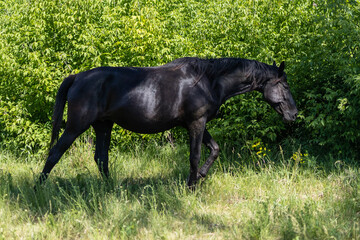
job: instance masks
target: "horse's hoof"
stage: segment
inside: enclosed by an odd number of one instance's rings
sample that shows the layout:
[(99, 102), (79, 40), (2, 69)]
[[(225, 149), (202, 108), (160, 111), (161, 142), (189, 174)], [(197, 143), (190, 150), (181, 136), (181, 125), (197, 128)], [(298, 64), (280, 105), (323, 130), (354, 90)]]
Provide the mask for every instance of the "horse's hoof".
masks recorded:
[(195, 191), (196, 180), (194, 181), (195, 180), (190, 180), (190, 176), (187, 181), (187, 185), (189, 189), (193, 191), (194, 189)]
[(197, 180), (204, 178), (205, 178), (206, 174), (201, 173), (201, 172), (200, 170), (197, 174)]

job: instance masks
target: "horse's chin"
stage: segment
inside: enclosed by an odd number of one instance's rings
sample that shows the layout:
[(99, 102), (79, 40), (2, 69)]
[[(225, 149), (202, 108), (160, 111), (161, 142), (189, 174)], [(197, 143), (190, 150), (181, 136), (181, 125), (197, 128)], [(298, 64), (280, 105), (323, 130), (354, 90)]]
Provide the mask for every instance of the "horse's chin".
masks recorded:
[(283, 121), (286, 123), (291, 123), (295, 121), (297, 117), (297, 114), (283, 114)]
[(296, 120), (294, 120), (287, 118), (283, 117), (283, 121), (286, 123), (292, 123)]

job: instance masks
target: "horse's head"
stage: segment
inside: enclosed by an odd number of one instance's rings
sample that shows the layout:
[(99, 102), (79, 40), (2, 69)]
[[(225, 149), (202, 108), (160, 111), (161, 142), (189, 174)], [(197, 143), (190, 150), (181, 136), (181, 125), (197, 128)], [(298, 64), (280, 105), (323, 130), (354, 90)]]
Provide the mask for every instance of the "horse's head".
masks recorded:
[[(295, 121), (298, 111), (296, 105), (289, 88), (284, 71), (285, 64), (282, 62), (279, 67), (277, 72), (272, 79), (268, 80), (263, 87), (263, 94), (265, 99), (277, 112), (283, 116), (284, 121), (289, 122)], [(276, 67), (275, 61), (274, 66)]]

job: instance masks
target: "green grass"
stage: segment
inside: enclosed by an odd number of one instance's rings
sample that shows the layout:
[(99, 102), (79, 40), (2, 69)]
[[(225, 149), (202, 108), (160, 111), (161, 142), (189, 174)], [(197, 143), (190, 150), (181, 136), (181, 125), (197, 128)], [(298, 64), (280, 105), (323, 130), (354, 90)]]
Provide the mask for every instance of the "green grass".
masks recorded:
[(360, 178), (358, 165), (332, 159), (327, 164), (320, 164), (314, 157), (309, 157), (302, 163), (286, 156), (291, 156), (293, 152), (286, 152), (262, 159), (258, 159), (255, 154), (238, 153), (234, 150), (223, 150), (206, 180), (201, 182), (194, 192), (189, 191), (185, 184), (189, 169), (187, 144), (180, 144), (173, 148), (169, 145), (161, 146), (151, 143), (146, 146), (136, 146), (126, 152), (114, 149), (110, 156), (111, 178), (105, 182), (100, 177), (93, 159), (92, 149), (89, 145), (76, 143), (53, 170), (47, 182), (34, 193), (33, 187), (44, 163), (44, 158), (30, 159), (18, 158), (3, 150), (0, 156), (0, 239), (249, 239), (360, 239)]

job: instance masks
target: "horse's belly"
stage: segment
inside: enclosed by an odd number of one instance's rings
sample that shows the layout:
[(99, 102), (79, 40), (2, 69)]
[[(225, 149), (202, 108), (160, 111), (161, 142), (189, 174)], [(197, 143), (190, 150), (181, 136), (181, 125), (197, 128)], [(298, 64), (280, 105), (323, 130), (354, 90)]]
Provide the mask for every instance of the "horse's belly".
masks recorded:
[(149, 114), (149, 112), (143, 111), (136, 111), (136, 109), (128, 109), (126, 110), (120, 110), (112, 114), (107, 118), (113, 121), (120, 126), (128, 130), (139, 133), (156, 133), (164, 131), (172, 128), (176, 126), (182, 125), (181, 120), (176, 116), (172, 116), (166, 113), (160, 114), (159, 113), (155, 114)]
[(139, 133), (151, 134), (154, 133), (162, 132), (170, 129), (181, 124), (175, 121), (167, 122), (155, 122), (140, 120), (130, 119), (132, 120), (126, 121), (128, 120), (123, 120), (115, 121), (115, 123), (124, 128), (131, 131)]

